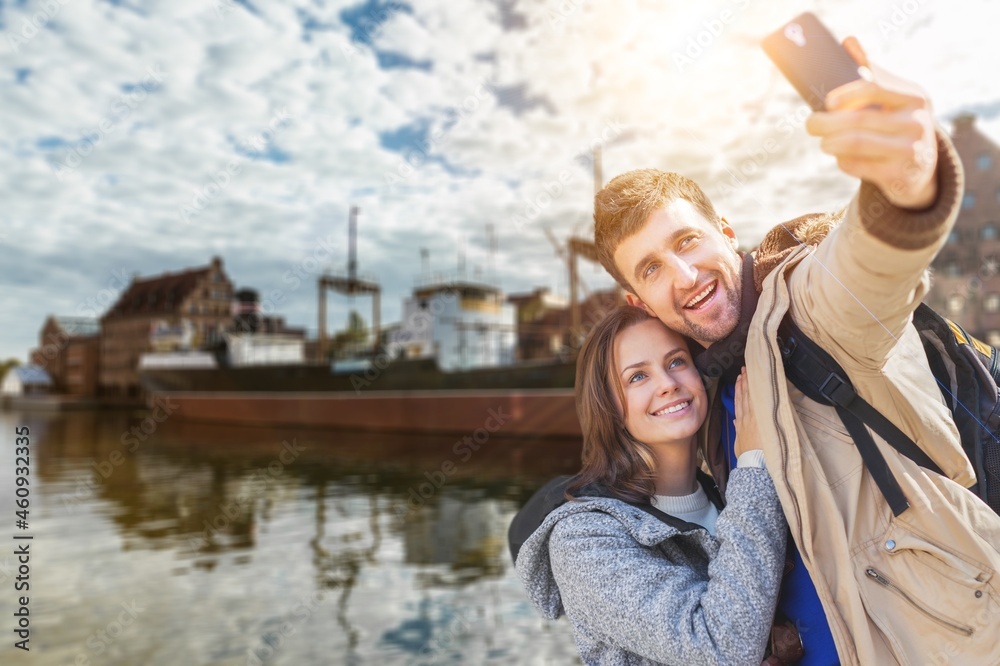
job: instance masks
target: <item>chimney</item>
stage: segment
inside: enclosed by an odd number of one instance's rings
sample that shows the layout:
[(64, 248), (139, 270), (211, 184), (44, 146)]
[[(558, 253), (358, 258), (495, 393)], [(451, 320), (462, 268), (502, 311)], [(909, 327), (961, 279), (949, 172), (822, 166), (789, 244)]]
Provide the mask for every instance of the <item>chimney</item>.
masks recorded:
[(952, 134), (956, 135), (960, 133), (964, 133), (973, 129), (976, 116), (972, 113), (965, 112), (956, 116), (953, 121), (953, 130)]

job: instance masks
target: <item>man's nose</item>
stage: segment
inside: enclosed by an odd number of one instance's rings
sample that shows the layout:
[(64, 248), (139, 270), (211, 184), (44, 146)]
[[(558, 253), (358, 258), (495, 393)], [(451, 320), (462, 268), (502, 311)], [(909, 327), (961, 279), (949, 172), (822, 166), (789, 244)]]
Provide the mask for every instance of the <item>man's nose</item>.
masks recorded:
[(675, 258), (674, 264), (675, 286), (682, 289), (694, 287), (697, 282), (698, 272), (697, 268), (692, 264), (680, 258)]

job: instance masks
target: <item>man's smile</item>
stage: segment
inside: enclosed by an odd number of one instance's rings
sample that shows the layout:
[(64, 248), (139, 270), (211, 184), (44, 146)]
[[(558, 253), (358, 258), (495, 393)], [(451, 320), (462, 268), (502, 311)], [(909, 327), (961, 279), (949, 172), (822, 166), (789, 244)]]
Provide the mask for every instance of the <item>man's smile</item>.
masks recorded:
[(718, 280), (714, 280), (709, 284), (686, 303), (683, 307), (689, 310), (699, 310), (710, 305), (716, 293), (718, 285)]

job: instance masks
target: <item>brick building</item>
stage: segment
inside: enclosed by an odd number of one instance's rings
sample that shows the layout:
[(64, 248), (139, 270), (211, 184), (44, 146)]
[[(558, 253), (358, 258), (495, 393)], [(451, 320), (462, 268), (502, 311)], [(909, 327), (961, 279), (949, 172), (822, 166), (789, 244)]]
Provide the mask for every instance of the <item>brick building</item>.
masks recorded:
[(51, 392), (82, 397), (93, 397), (97, 395), (100, 345), (99, 326), (96, 319), (87, 318), (48, 316), (39, 334), (39, 346), (30, 352), (31, 364), (43, 367), (52, 380)]
[(933, 263), (933, 286), (924, 300), (928, 305), (961, 325), (970, 333), (994, 345), (1000, 345), (1000, 148), (976, 127), (974, 115), (964, 114), (955, 118), (952, 136), (953, 142), (961, 158), (965, 174), (965, 190), (960, 214), (948, 240)]
[(234, 288), (224, 270), (221, 258), (214, 257), (210, 265), (174, 274), (168, 273), (150, 278), (134, 279), (118, 300), (101, 318), (99, 383), (102, 394), (112, 398), (138, 398), (141, 394), (137, 372), (139, 357), (152, 349), (150, 333), (157, 326), (180, 326), (185, 319), (193, 326), (194, 334), (191, 346), (196, 348), (212, 342), (231, 325), (233, 317), (231, 311)]
[(517, 308), (517, 359), (522, 361), (548, 359), (571, 356), (575, 354), (584, 335), (612, 309), (625, 303), (623, 292), (618, 287), (596, 291), (587, 296), (580, 304), (582, 330), (578, 341), (570, 334), (571, 312), (565, 300), (552, 298), (547, 288), (539, 288), (530, 293), (510, 295), (507, 300)]

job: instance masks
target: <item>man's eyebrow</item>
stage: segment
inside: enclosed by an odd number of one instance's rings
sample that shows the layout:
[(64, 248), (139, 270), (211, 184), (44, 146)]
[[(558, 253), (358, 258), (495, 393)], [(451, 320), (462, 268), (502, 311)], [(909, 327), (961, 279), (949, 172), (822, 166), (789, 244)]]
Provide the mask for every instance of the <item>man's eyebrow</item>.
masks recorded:
[(649, 252), (636, 263), (633, 277), (636, 282), (641, 282), (643, 269), (652, 262), (655, 257), (655, 252)]
[[(641, 280), (643, 268), (655, 259), (655, 252), (651, 251), (642, 257), (636, 264), (633, 277), (637, 282)], [(691, 233), (697, 229), (693, 226), (684, 226), (675, 230), (667, 239), (667, 244), (673, 244), (680, 237)]]

